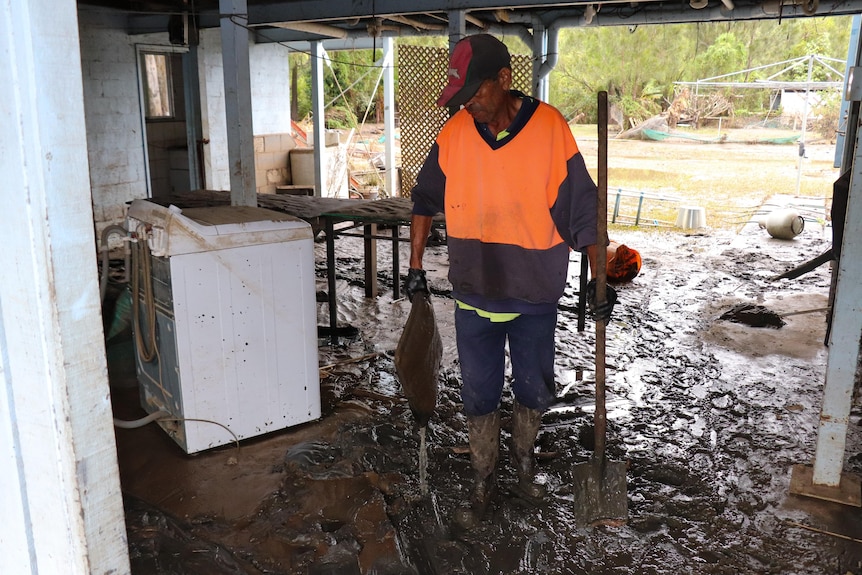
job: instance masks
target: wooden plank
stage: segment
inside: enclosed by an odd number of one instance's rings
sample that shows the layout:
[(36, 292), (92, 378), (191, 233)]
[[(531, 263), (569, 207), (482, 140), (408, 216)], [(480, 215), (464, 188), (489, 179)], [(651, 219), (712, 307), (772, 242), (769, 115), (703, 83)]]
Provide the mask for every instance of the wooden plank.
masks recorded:
[(792, 470), (790, 489), (790, 493), (834, 502), (857, 507), (862, 507), (862, 481), (857, 475), (841, 472), (839, 484), (835, 486), (816, 484), (813, 481), (814, 468), (810, 466), (804, 465), (795, 465)]

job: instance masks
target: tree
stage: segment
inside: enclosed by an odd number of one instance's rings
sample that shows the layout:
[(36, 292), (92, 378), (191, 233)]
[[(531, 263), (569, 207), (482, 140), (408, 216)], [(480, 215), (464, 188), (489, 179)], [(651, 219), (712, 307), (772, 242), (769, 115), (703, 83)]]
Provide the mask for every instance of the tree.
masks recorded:
[(696, 68), (701, 77), (713, 77), (727, 74), (744, 69), (748, 60), (748, 50), (744, 43), (736, 37), (733, 32), (725, 32), (718, 36), (713, 44), (704, 52), (697, 57), (695, 63)]
[(633, 28), (615, 27), (563, 30), (560, 35), (559, 64), (552, 75), (551, 100), (569, 118), (583, 113), (586, 121), (595, 122), (595, 93), (607, 89), (611, 102), (623, 107), (625, 116), (643, 119), (659, 112), (673, 94), (673, 82), (684, 79), (694, 54), (694, 27), (680, 25), (646, 26)]
[[(745, 70), (807, 54), (816, 49), (818, 54), (841, 59), (846, 57), (851, 25), (851, 17), (820, 17), (780, 21), (758, 21), (564, 29), (559, 36), (559, 62), (551, 77), (550, 100), (569, 118), (582, 117), (589, 122), (595, 122), (595, 92), (607, 89), (611, 102), (621, 107), (626, 117), (641, 120), (659, 112), (674, 99), (674, 82), (695, 80)], [(739, 103), (753, 110), (767, 104), (769, 99), (762, 93), (750, 90)], [(770, 74), (774, 70), (742, 73), (737, 81), (752, 81)]]
[[(799, 19), (685, 24), (566, 28), (559, 35), (558, 64), (551, 74), (550, 102), (559, 108), (567, 118), (583, 117), (584, 121), (595, 122), (595, 94), (601, 90), (608, 90), (611, 102), (621, 108), (628, 119), (641, 120), (661, 112), (673, 101), (676, 81), (690, 81), (737, 71), (750, 70), (764, 65), (814, 53), (840, 59), (847, 58), (852, 17), (812, 17)], [(381, 88), (374, 89), (380, 71), (371, 67), (376, 56), (369, 50), (335, 52), (329, 55), (331, 66), (324, 66), (325, 98), (328, 117), (336, 105), (341, 109), (342, 123), (363, 118), (368, 108), (373, 113)], [(310, 56), (304, 53), (291, 54), (291, 66), (299, 67), (294, 89), (297, 96), (296, 112), (299, 119), (307, 116), (311, 109)], [(446, 47), (447, 37), (440, 35), (397, 39), (401, 43)], [(739, 102), (746, 108), (757, 109), (767, 101), (763, 94), (750, 89)], [(512, 53), (526, 53), (529, 49), (517, 36), (503, 38)], [(770, 74), (775, 70), (746, 72), (737, 80), (752, 81)]]
[[(377, 82), (381, 70), (374, 65), (374, 54), (372, 50), (345, 50), (328, 54), (323, 67), (324, 101), (327, 127), (336, 128), (355, 127), (367, 111), (373, 112), (382, 88)], [(303, 52), (295, 52), (290, 57), (290, 66), (297, 69), (296, 80), (292, 88), (297, 95), (296, 118), (306, 118), (311, 112), (311, 55)]]
[(311, 76), (310, 55), (303, 52), (290, 53), (289, 65), (292, 72), (292, 78), (291, 91), (295, 100), (295, 105), (291, 111), (293, 119), (305, 119), (311, 112)]

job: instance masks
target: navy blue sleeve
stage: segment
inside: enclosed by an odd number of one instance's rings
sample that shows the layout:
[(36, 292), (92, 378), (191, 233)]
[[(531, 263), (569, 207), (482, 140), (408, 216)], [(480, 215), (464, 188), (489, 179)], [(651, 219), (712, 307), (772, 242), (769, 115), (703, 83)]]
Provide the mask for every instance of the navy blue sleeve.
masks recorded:
[(435, 142), (417, 176), (416, 183), (410, 192), (413, 203), (412, 213), (416, 215), (431, 216), (444, 212), (444, 205), (446, 177), (439, 165), (439, 145)]
[[(568, 175), (560, 187), (557, 200), (551, 209), (551, 213), (559, 234), (568, 245), (575, 250), (584, 251), (587, 246), (597, 244), (597, 188), (587, 169), (582, 155), (579, 151), (567, 161), (567, 167)], [(606, 238), (603, 245), (607, 245)]]

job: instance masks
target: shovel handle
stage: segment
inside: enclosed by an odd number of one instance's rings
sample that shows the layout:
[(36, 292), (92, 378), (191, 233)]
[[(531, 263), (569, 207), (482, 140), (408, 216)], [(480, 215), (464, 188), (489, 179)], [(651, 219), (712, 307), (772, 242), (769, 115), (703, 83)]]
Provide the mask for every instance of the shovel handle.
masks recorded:
[[(597, 194), (596, 297), (597, 303), (606, 301), (607, 276), (606, 272), (607, 260), (607, 160), (608, 138), (608, 93), (601, 90), (598, 94), (598, 107), (597, 111), (598, 123), (598, 171)], [(596, 346), (595, 360), (596, 364), (596, 402), (594, 418), (595, 448), (595, 455), (600, 461), (604, 461), (606, 442), (606, 425), (605, 362), (606, 326), (604, 321), (597, 319), (595, 328)]]

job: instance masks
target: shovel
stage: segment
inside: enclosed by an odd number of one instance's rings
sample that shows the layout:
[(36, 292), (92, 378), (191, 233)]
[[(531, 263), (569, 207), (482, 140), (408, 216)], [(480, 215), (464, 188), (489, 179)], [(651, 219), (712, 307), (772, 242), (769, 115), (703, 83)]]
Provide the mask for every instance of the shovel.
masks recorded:
[[(605, 452), (606, 440), (605, 369), (605, 344), (606, 326), (604, 321), (596, 321), (595, 333), (596, 341), (596, 402), (594, 418), (595, 445), (593, 454), (588, 462), (575, 465), (573, 469), (573, 491), (575, 521), (581, 526), (604, 524), (621, 524), (627, 520), (626, 464), (622, 462), (614, 462), (607, 460)], [(598, 203), (596, 299), (599, 303), (605, 301), (607, 280), (607, 254), (604, 245), (607, 234), (607, 164), (608, 112), (607, 91), (598, 93)]]

